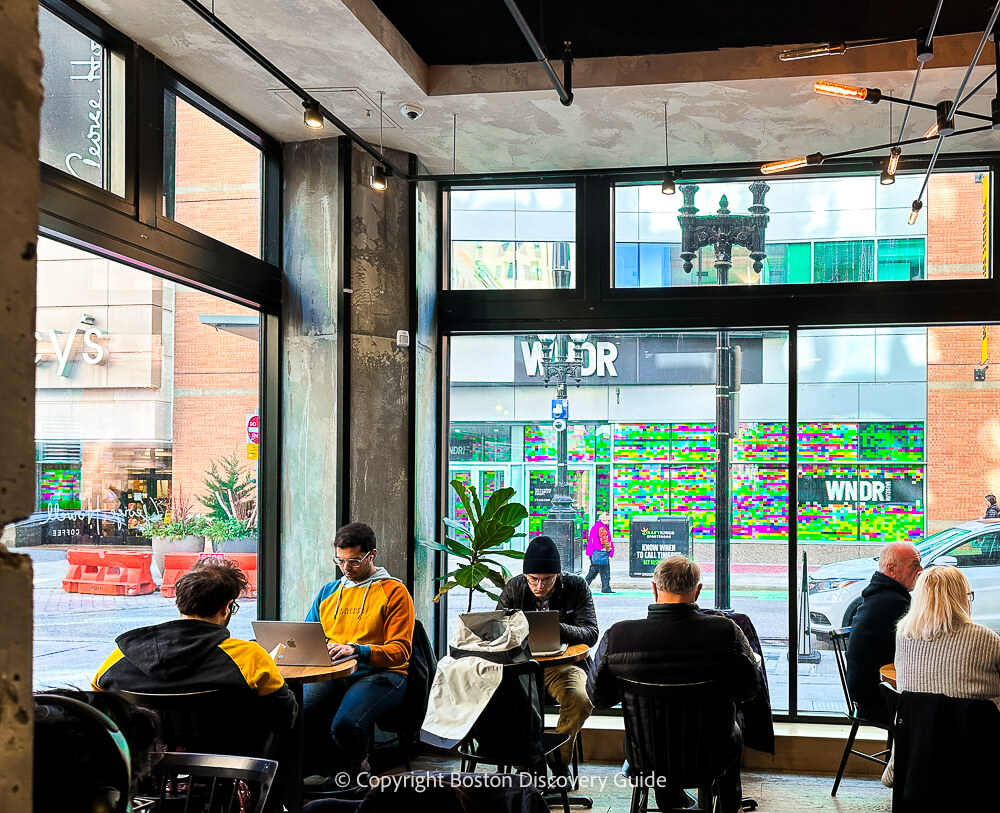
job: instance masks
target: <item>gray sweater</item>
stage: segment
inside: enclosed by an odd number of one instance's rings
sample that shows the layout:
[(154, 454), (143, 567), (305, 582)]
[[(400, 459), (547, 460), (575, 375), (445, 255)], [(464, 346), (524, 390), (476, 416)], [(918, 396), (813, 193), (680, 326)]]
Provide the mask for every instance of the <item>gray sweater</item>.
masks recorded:
[(897, 634), (895, 662), (897, 674), (897, 689), (901, 691), (936, 693), (958, 698), (987, 698), (1000, 705), (1000, 635), (986, 627), (972, 623), (930, 641), (903, 638)]
[[(978, 624), (970, 623), (931, 641), (903, 638), (897, 632), (895, 661), (897, 690), (941, 694), (951, 697), (973, 699), (986, 698), (1000, 706), (1000, 634)], [(889, 787), (893, 785), (894, 757), (883, 772), (882, 783)]]

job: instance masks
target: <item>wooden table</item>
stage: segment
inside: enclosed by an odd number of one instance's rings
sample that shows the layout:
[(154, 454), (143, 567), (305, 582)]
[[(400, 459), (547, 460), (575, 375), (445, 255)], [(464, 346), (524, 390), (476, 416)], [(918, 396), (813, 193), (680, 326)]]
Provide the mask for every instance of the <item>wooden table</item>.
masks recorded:
[(545, 656), (535, 656), (534, 659), (544, 666), (550, 666), (574, 663), (584, 661), (589, 656), (590, 648), (587, 644), (574, 644), (569, 646), (565, 652), (559, 655)]
[(896, 686), (896, 670), (893, 662), (880, 668), (879, 672), (882, 680), (888, 683), (895, 688)]
[(345, 677), (355, 672), (357, 667), (357, 661), (353, 659), (332, 666), (296, 666), (284, 665), (277, 668), (297, 700), (299, 710), (292, 733), (288, 749), (288, 758), (290, 770), (283, 772), (282, 792), (284, 806), (291, 813), (300, 813), (303, 805), (302, 788), (304, 761), (304, 733), (303, 716), (304, 684), (323, 682)]

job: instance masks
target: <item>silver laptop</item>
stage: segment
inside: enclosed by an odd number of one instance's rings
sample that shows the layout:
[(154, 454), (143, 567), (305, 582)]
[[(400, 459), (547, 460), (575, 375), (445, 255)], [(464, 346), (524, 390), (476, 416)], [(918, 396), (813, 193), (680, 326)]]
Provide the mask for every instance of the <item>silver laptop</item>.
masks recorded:
[(284, 646), (273, 656), (277, 665), (304, 666), (330, 666), (331, 660), (322, 624), (317, 622), (253, 621), (252, 624), (257, 641), (267, 652), (273, 652), (280, 643)]
[(559, 611), (525, 611), (529, 627), (529, 646), (533, 656), (550, 656), (563, 654), (569, 646), (560, 642)]

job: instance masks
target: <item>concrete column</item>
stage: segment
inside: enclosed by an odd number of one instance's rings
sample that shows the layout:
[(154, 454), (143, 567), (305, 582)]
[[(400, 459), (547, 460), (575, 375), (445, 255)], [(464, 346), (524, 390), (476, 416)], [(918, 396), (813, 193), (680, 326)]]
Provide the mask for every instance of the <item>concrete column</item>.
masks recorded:
[[(412, 525), (410, 500), (410, 379), (414, 347), (400, 348), (396, 342), (397, 330), (411, 330), (410, 191), (407, 183), (391, 176), (386, 191), (372, 190), (368, 182), (374, 161), (365, 153), (352, 147), (351, 164), (349, 259), (350, 354), (347, 374), (349, 385), (348, 468), (349, 520), (369, 522), (379, 541), (379, 562), (396, 577), (409, 581), (408, 551)], [(396, 163), (406, 166), (407, 155), (389, 151)]]
[[(0, 5), (0, 47), (5, 55), (0, 94), (0, 166), (4, 166), (4, 195), (0, 196), (0, 217), (5, 237), (0, 243), (0, 313), (0, 345), (5, 349), (0, 358), (0, 484), (0, 527), (29, 515), (34, 508), (34, 339), (36, 270), (35, 261), (39, 206), (38, 154), (39, 117), (42, 95), (36, 0), (8, 0)], [(32, 810), (32, 571), (29, 557), (13, 555), (0, 542), (0, 617), (4, 618), (0, 644), (0, 811)]]
[(344, 182), (342, 177), (339, 139), (285, 144), (283, 156), (283, 206), (284, 284), (282, 354), (283, 377), (280, 599), (281, 619), (302, 620), (319, 586), (334, 578), (331, 544), (340, 521), (341, 463), (340, 399), (342, 395), (342, 348), (338, 316), (341, 312), (344, 247), (342, 233)]

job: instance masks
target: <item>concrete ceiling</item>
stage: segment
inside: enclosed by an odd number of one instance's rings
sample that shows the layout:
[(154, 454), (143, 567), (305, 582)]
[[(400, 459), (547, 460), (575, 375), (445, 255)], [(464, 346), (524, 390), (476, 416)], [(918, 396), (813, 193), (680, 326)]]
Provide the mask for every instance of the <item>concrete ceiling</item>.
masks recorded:
[[(215, 0), (215, 13), (268, 58), (369, 140), (378, 143), (378, 91), (384, 91), (384, 146), (416, 153), (430, 173), (452, 171), (452, 113), (458, 115), (457, 170), (464, 173), (659, 165), (663, 163), (663, 101), (669, 104), (671, 164), (772, 160), (817, 151), (827, 153), (888, 141), (889, 105), (841, 101), (814, 95), (810, 86), (816, 75), (908, 95), (915, 65), (912, 41), (859, 49), (842, 56), (789, 63), (778, 62), (776, 47), (755, 47), (696, 53), (580, 59), (575, 69), (576, 100), (564, 108), (537, 65), (427, 66), (370, 0)], [(298, 101), (179, 0), (85, 0), (90, 9), (281, 142), (338, 135), (330, 125), (318, 133), (303, 128)], [(936, 38), (936, 57), (922, 73), (916, 99), (929, 102), (953, 97), (980, 37), (957, 35)], [(966, 138), (945, 140), (947, 151), (1000, 149), (1000, 133), (987, 132)], [(934, 120), (930, 111), (914, 111), (906, 136), (920, 135)], [(965, 109), (988, 115), (993, 81)], [(418, 103), (427, 111), (418, 121), (409, 121), (399, 113), (400, 102)], [(992, 67), (989, 47), (970, 83), (970, 88), (986, 77)], [(930, 153), (932, 143), (910, 152)], [(898, 130), (900, 111), (893, 112)]]

